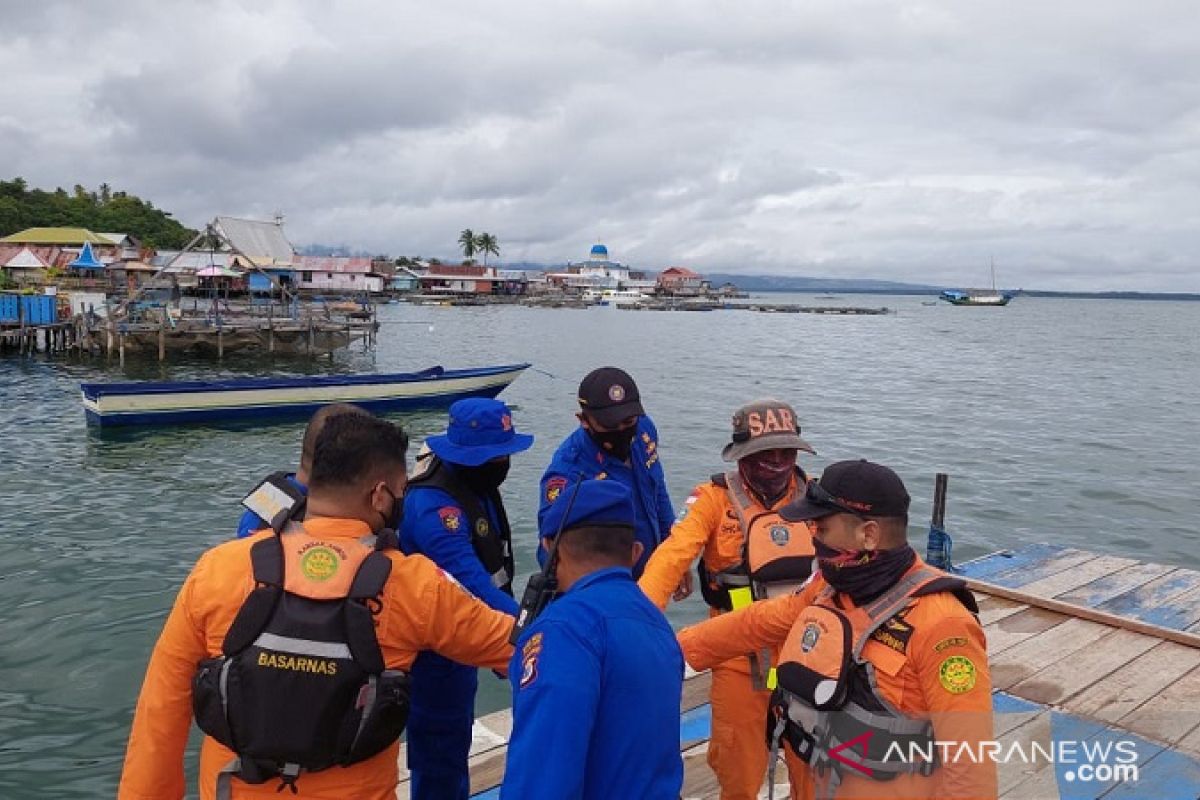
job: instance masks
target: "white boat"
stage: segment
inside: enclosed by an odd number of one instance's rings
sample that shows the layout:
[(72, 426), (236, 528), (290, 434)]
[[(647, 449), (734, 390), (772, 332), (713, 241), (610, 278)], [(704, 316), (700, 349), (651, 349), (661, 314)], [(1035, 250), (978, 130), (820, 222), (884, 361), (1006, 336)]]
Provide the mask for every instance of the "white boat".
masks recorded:
[(81, 385), (83, 405), (89, 423), (99, 425), (146, 425), (227, 420), (306, 417), (322, 406), (333, 403), (351, 403), (374, 412), (447, 407), (456, 400), (467, 397), (494, 397), (531, 365), (522, 363), (473, 369), (447, 370), (439, 366), (413, 373), (253, 378), (180, 382), (85, 383)]
[(652, 300), (650, 296), (638, 291), (630, 289), (622, 289), (618, 290), (608, 289), (602, 291), (599, 296), (599, 305), (612, 307), (624, 305), (631, 305)]

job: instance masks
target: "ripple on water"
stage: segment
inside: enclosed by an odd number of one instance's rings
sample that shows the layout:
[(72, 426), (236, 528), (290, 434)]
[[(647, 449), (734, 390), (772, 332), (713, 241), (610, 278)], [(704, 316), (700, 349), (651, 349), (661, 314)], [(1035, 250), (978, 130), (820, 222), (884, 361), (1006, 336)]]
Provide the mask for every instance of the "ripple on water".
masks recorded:
[[(0, 603), (0, 798), (112, 796), (145, 660), (181, 582), (201, 551), (233, 534), (242, 493), (267, 471), (296, 464), (302, 424), (203, 427), (97, 433), (87, 429), (78, 402), (80, 380), (221, 377), (268, 373), (399, 371), (431, 365), (468, 366), (529, 360), (536, 366), (505, 392), (518, 428), (537, 436), (532, 450), (515, 457), (505, 491), (514, 528), (520, 586), (533, 568), (538, 479), (559, 440), (574, 428), (575, 388), (587, 369), (609, 363), (631, 371), (659, 428), (669, 487), (676, 502), (725, 463), (718, 457), (735, 407), (768, 394), (794, 403), (807, 437), (820, 453), (801, 460), (810, 473), (843, 458), (869, 457), (897, 467), (913, 495), (912, 533), (920, 537), (930, 509), (934, 472), (950, 473), (947, 519), (959, 559), (1042, 540), (1200, 568), (1193, 510), (1200, 483), (1193, 454), (1200, 448), (1200, 405), (1193, 401), (1199, 366), (1194, 357), (1197, 304), (1071, 302), (1023, 298), (999, 315), (920, 307), (918, 298), (885, 298), (898, 314), (875, 318), (734, 313), (662, 314), (493, 307), (470, 309), (387, 306), (380, 312), (384, 323), (421, 320), (435, 326), (386, 325), (378, 351), (345, 353), (330, 361), (231, 359), (221, 366), (195, 360), (168, 365), (132, 362), (126, 370), (101, 363), (0, 359), (0, 432), (6, 467), (0, 498)], [(415, 444), (444, 426), (444, 413), (401, 415)], [(506, 704), (505, 683), (481, 679), (480, 714)], [(674, 625), (697, 620), (705, 611), (697, 598), (670, 608)]]

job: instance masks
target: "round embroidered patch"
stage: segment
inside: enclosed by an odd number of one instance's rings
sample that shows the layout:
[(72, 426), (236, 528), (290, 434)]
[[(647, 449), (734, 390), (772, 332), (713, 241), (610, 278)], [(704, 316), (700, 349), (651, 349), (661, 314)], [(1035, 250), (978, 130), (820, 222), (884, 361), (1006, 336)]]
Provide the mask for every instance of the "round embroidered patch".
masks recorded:
[(769, 533), (771, 541), (776, 545), (781, 547), (785, 546), (789, 543), (790, 537), (789, 529), (786, 526), (781, 525), (771, 527)]
[(611, 401), (615, 403), (619, 403), (623, 401), (626, 395), (624, 387), (618, 384), (613, 384), (608, 391), (608, 396)]
[(490, 529), (487, 520), (479, 517), (475, 524), (475, 534), (481, 537), (488, 535)]
[(976, 681), (976, 667), (968, 657), (955, 655), (947, 658), (939, 666), (939, 681), (944, 689), (953, 694), (964, 694), (974, 688)]
[(814, 623), (809, 623), (804, 630), (801, 641), (801, 648), (802, 652), (809, 652), (815, 647), (820, 635), (820, 628)]
[(324, 581), (329, 579), (337, 572), (339, 565), (339, 560), (335, 552), (328, 547), (318, 546), (306, 551), (299, 561), (302, 573), (308, 578), (315, 581)]

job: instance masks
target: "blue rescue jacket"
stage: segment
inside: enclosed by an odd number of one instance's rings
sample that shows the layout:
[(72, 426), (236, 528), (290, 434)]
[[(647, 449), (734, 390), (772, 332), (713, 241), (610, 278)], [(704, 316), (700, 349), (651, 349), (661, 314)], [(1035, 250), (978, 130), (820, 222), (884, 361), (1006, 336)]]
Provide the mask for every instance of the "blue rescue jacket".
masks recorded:
[[(643, 544), (645, 550), (633, 569), (634, 577), (639, 577), (652, 552), (669, 534), (675, 517), (658, 451), (658, 433), (651, 419), (645, 415), (639, 418), (628, 464), (613, 457), (596, 445), (585, 429), (579, 427), (559, 446), (541, 479), (538, 517), (540, 523), (549, 505), (559, 499), (568, 500), (571, 485), (580, 480), (595, 478), (617, 480), (630, 487), (633, 494), (636, 517), (635, 538)], [(545, 551), (538, 547), (539, 564), (544, 562)]]
[(636, 585), (628, 568), (603, 568), (583, 578), (549, 606), (520, 637), (508, 671), (514, 694), (514, 726), (508, 750), (501, 800), (609, 800), (613, 798), (678, 799), (682, 787), (683, 765), (680, 750), (680, 706), (685, 662), (669, 622)]

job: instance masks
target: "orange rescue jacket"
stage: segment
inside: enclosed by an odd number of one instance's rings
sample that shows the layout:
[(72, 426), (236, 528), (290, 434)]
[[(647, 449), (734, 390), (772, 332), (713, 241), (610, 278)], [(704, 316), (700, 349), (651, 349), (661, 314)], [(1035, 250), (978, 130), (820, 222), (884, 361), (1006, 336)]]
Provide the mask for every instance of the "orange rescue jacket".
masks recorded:
[[(936, 741), (968, 742), (978, 754), (978, 744), (993, 737), (991, 687), (983, 630), (976, 618), (948, 591), (916, 597), (863, 643), (860, 655), (874, 676), (876, 694), (903, 716), (930, 720)], [(695, 669), (711, 668), (734, 656), (766, 648), (781, 649), (807, 608), (817, 603), (831, 602), (852, 618), (862, 617), (860, 611), (846, 596), (834, 594), (819, 573), (799, 593), (760, 602), (682, 630), (678, 637), (687, 662)], [(902, 774), (886, 782), (853, 773), (845, 775), (836, 793), (836, 798), (944, 798), (954, 800), (996, 797), (996, 765), (986, 760), (976, 763), (965, 755), (942, 762), (931, 774)], [(797, 647), (804, 643), (804, 624), (795, 635)], [(912, 571), (926, 567), (918, 557)]]
[[(254, 585), (249, 550), (256, 541), (274, 534), (266, 530), (251, 537), (221, 544), (202, 555), (181, 589), (152, 654), (136, 709), (118, 793), (120, 800), (158, 800), (185, 796), (183, 757), (192, 720), (191, 683), (198, 661), (220, 654), (226, 632)], [(376, 619), (378, 643), (388, 669), (409, 670), (419, 650), (433, 650), (455, 661), (504, 670), (513, 651), (508, 642), (513, 617), (494, 611), (464, 590), (426, 558), (387, 551), (393, 564)], [(392, 800), (398, 780), (398, 742), (372, 758), (350, 766), (306, 774), (295, 797), (328, 800), (352, 797), (368, 800)], [(302, 524), (312, 539), (334, 541), (370, 536), (370, 528), (358, 519), (309, 518)], [(231, 751), (206, 736), (202, 747), (199, 780), (201, 797), (208, 800), (214, 796), (217, 772), (235, 757)], [(234, 780), (234, 798), (278, 798), (276, 781), (250, 785)]]

